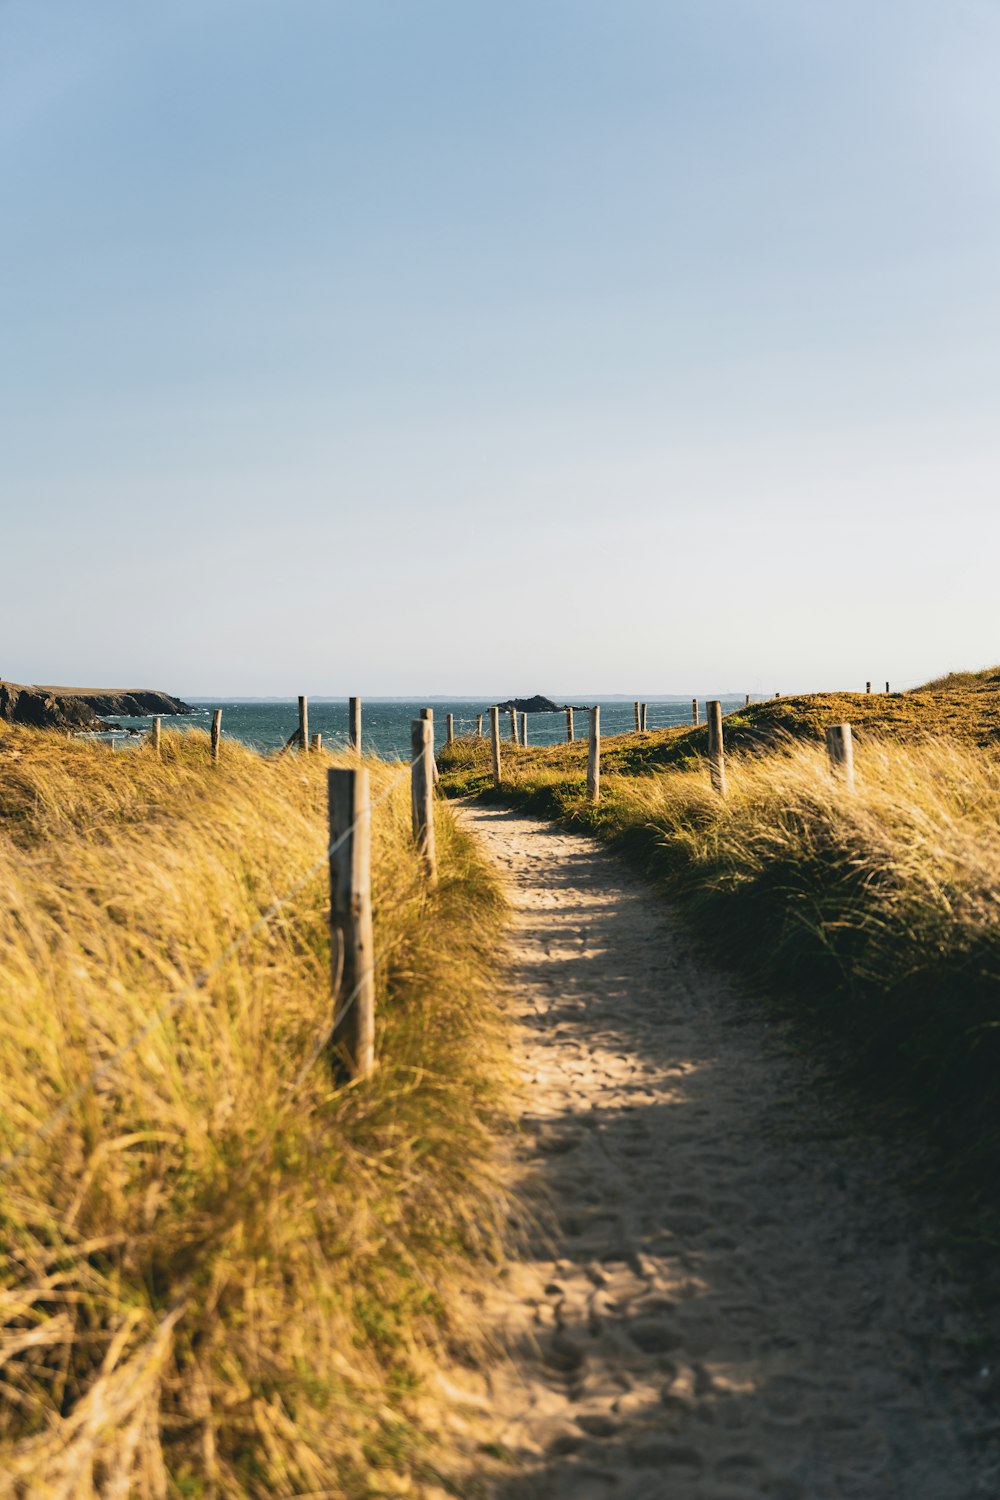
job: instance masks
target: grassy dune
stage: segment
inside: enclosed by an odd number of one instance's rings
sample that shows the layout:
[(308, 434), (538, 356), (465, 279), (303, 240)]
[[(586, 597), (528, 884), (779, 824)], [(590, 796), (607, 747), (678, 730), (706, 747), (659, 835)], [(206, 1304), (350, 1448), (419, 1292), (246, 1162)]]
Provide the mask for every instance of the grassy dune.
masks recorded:
[[(867, 739), (913, 746), (946, 737), (958, 744), (986, 749), (1000, 747), (1000, 692), (976, 691), (981, 674), (958, 674), (975, 679), (970, 688), (926, 689), (896, 694), (818, 694), (767, 700), (726, 715), (725, 740), (728, 750), (763, 755), (798, 742), (822, 744), (827, 725), (850, 721), (856, 740), (863, 745)], [(703, 765), (707, 749), (707, 727), (681, 726), (641, 734), (606, 736), (602, 743), (602, 772), (639, 776), (666, 769), (697, 769)], [(575, 744), (513, 751), (508, 740), (502, 748), (506, 761), (513, 752), (522, 768), (534, 766), (563, 774), (569, 779), (585, 775), (587, 713), (577, 712)], [(451, 792), (488, 790), (490, 782), (489, 754), (481, 745), (475, 754), (475, 741), (463, 741), (446, 758)]]
[[(603, 745), (601, 801), (594, 807), (585, 800), (585, 744), (519, 750), (503, 745), (504, 796), (612, 840), (670, 890), (719, 955), (784, 999), (789, 1011), (833, 1041), (836, 1054), (877, 1098), (926, 1128), (940, 1152), (939, 1177), (960, 1177), (968, 1201), (979, 1199), (996, 1214), (1000, 1133), (1000, 761), (989, 747), (996, 707), (966, 717), (963, 739), (937, 733), (957, 710), (947, 694), (936, 717), (918, 693), (903, 700), (922, 709), (909, 734), (901, 732), (898, 705), (883, 696), (884, 723), (872, 713), (861, 727), (856, 750), (858, 789), (852, 795), (831, 775), (819, 740), (823, 727), (878, 703), (873, 699), (780, 700), (785, 724), (774, 734), (776, 704), (763, 704), (725, 720), (726, 739), (744, 747), (726, 757), (730, 796), (723, 802), (711, 792), (704, 757), (704, 731), (685, 730), (616, 737)], [(489, 791), (489, 745), (465, 739), (440, 758), (446, 791)]]
[[(409, 841), (409, 786), (397, 769), (372, 765), (379, 1069), (370, 1083), (338, 1088), (321, 1048), (329, 1019), (324, 760), (306, 756), (267, 761), (231, 743), (213, 768), (203, 734), (164, 735), (162, 764), (146, 749), (123, 755), (54, 734), (4, 729), (0, 741), (0, 1197), (6, 1255), (0, 1280), (0, 1497), (385, 1495), (405, 1492), (436, 1465), (435, 1406), (425, 1379), (442, 1347), (476, 1337), (457, 1320), (455, 1290), (493, 1250), (504, 1207), (487, 1166), (508, 1080), (491, 962), (504, 908), (491, 875), (444, 810), (439, 820), (440, 887), (430, 896)], [(259, 920), (289, 890), (294, 893), (265, 923)]]
[(915, 691), (936, 693), (947, 692), (996, 692), (1000, 687), (1000, 665), (973, 671), (953, 672), (929, 682)]

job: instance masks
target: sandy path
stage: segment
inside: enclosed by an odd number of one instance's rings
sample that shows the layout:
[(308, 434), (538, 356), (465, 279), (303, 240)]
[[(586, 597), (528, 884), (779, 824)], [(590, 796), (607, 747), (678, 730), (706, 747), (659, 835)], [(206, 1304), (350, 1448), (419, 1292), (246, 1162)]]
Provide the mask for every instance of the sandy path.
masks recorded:
[(521, 1022), (519, 1050), (529, 1100), (520, 1155), (554, 1210), (552, 1240), (536, 1233), (503, 1275), (486, 1313), (512, 1355), (488, 1376), (488, 1412), (476, 1425), (478, 1441), (505, 1449), (512, 1465), (496, 1490), (498, 1500), (840, 1500), (968, 1500), (1000, 1496), (996, 1446), (962, 1339), (969, 1331), (927, 1251), (916, 1251), (906, 1207), (880, 1185), (879, 1163), (868, 1145), (832, 1134), (806, 1066), (786, 1053), (754, 1008), (687, 951), (662, 904), (594, 841), (510, 811), (470, 806), (461, 816), (507, 873), (515, 914), (511, 959)]

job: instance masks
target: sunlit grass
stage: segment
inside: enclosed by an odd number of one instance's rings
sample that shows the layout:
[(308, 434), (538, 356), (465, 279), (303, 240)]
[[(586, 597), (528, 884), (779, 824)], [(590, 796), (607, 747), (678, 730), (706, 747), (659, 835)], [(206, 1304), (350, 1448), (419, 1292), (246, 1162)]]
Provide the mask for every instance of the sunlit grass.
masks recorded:
[[(5, 1256), (0, 1292), (0, 1496), (275, 1496), (401, 1492), (436, 1453), (423, 1379), (441, 1342), (474, 1337), (458, 1315), (455, 1288), (494, 1247), (505, 1207), (488, 1164), (506, 1089), (506, 1056), (492, 961), (504, 905), (490, 873), (444, 809), (439, 816), (440, 885), (430, 894), (409, 835), (409, 785), (397, 768), (372, 765), (375, 940), (378, 959), (378, 1068), (371, 1082), (338, 1088), (321, 1049), (331, 1011), (326, 903), (325, 756), (265, 760), (231, 742), (214, 768), (203, 734), (164, 735), (162, 762), (144, 747), (126, 755), (50, 733), (4, 730), (0, 747), (0, 1188)], [(240, 936), (294, 887), (296, 893), (245, 943)]]
[[(827, 1033), (844, 1064), (877, 1097), (913, 1113), (940, 1145), (945, 1172), (967, 1173), (968, 1192), (995, 1203), (996, 1171), (1000, 1161), (1000, 764), (994, 751), (923, 732), (910, 744), (879, 738), (872, 727), (856, 746), (857, 786), (853, 794), (831, 772), (824, 749), (811, 738), (780, 737), (762, 750), (727, 755), (728, 798), (713, 794), (704, 758), (689, 752), (679, 766), (622, 774), (642, 736), (607, 740), (599, 805), (586, 802), (585, 744), (510, 752), (505, 755), (503, 796), (611, 839), (675, 896), (717, 954), (782, 1001), (787, 1011)], [(440, 758), (445, 789), (490, 792), (488, 745), (467, 739)]]

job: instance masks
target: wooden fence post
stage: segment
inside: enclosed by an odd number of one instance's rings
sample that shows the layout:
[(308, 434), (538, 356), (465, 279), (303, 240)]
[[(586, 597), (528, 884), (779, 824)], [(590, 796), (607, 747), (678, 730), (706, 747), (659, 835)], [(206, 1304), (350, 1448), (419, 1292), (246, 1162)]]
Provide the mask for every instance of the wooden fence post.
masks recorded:
[(749, 706), (751, 701), (751, 696), (748, 692), (745, 695), (745, 702), (744, 706)]
[(528, 742), (528, 729), (527, 712), (521, 714), (521, 741), (522, 746), (527, 746)]
[(640, 703), (637, 699), (634, 703), (634, 712), (635, 732), (640, 732), (641, 726), (641, 708)]
[(566, 739), (568, 743), (573, 743), (575, 738), (574, 725), (574, 709), (568, 705), (565, 710), (566, 716)]
[(454, 740), (454, 715), (451, 713), (446, 713), (446, 742), (449, 746)]
[(433, 804), (433, 726), (431, 721), (419, 719), (411, 722), (411, 797), (414, 840), (424, 859), (430, 884), (436, 883), (437, 872)]
[(439, 778), (438, 770), (433, 752), (434, 742), (434, 734), (433, 730), (434, 718), (434, 712), (432, 708), (425, 707), (420, 710), (420, 719), (428, 722), (431, 726), (431, 760), (433, 781), (435, 785)]
[(152, 748), (156, 756), (159, 758), (161, 754), (161, 718), (157, 716), (152, 719), (150, 738)]
[(706, 705), (708, 732), (708, 746), (710, 777), (713, 788), (720, 796), (725, 797), (727, 791), (725, 774), (721, 701), (712, 699)]
[(510, 738), (512, 743), (518, 745), (518, 735), (517, 714), (515, 708), (509, 709), (511, 732)]
[(842, 774), (846, 787), (850, 790), (855, 789), (852, 726), (848, 723), (829, 727), (826, 731), (826, 741), (831, 771), (835, 774)]
[(222, 709), (216, 709), (213, 713), (211, 725), (211, 750), (213, 762), (218, 762), (220, 758), (221, 724)]
[(499, 788), (501, 784), (500, 733), (499, 720), (499, 708), (494, 706), (489, 709), (490, 717), (492, 764), (493, 783), (495, 788)]
[(311, 737), (311, 748), (313, 752), (320, 752), (322, 748), (322, 733), (314, 733)]
[[(425, 707), (420, 709), (418, 718), (422, 721), (426, 721), (431, 724), (432, 746), (433, 751), (433, 710)], [(411, 806), (413, 819), (416, 820), (415, 793), (414, 783), (411, 773)], [(437, 779), (437, 772), (436, 763), (432, 758), (433, 770), (432, 775), (435, 783)], [(412, 746), (412, 730), (411, 732), (411, 748)]]
[(298, 700), (299, 728), (298, 733), (298, 744), (301, 751), (307, 751), (309, 744), (308, 719), (308, 701), (307, 697), (299, 695)]
[(484, 715), (480, 712), (476, 717), (476, 737), (480, 739), (483, 738), (483, 729)]
[(349, 697), (349, 747), (356, 753), (361, 754), (362, 734), (362, 718), (361, 697)]
[(641, 705), (641, 723), (640, 728), (643, 733), (647, 732), (647, 716), (648, 704), (644, 702)]
[(374, 981), (370, 867), (371, 861), (371, 810), (367, 767), (329, 769), (328, 774), (328, 797), (330, 852), (331, 953), (334, 996), (333, 1049), (343, 1058), (352, 1077), (366, 1077), (374, 1066)]
[(885, 686), (885, 691), (887, 695), (890, 691), (890, 686), (889, 681), (886, 681)]
[(590, 711), (590, 725), (587, 776), (587, 790), (588, 800), (595, 803), (599, 800), (600, 786), (600, 707), (596, 704)]
[(698, 701), (696, 698), (692, 700), (692, 724), (696, 726), (699, 724), (699, 708)]
[(872, 689), (872, 685), (871, 681), (867, 681), (865, 690), (867, 694), (871, 694)]

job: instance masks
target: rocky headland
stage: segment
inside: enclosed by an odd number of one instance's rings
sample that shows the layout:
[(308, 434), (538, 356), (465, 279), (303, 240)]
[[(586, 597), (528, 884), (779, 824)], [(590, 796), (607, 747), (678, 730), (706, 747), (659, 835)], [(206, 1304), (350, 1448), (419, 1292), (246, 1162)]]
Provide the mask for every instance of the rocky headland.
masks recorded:
[(509, 699), (496, 705), (502, 711), (514, 710), (518, 712), (528, 713), (551, 712), (561, 712), (564, 706), (555, 703), (550, 699), (542, 695), (536, 695), (529, 698), (515, 698)]
[(98, 731), (108, 727), (102, 720), (110, 716), (130, 717), (155, 715), (168, 716), (194, 712), (188, 704), (164, 692), (142, 689), (117, 689), (95, 690), (17, 684), (0, 680), (0, 721), (42, 728), (63, 728)]

